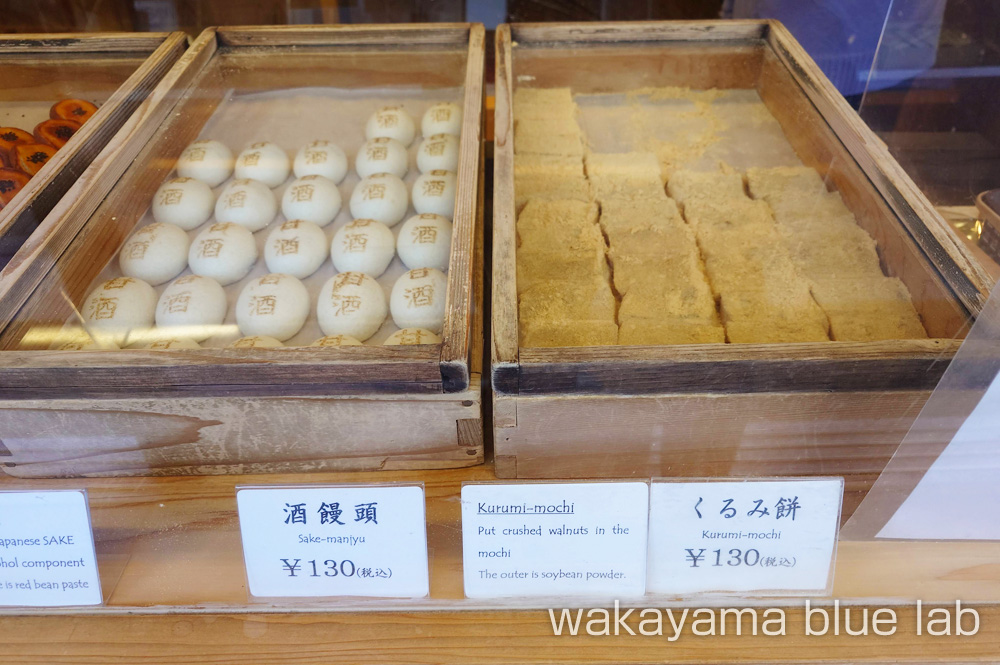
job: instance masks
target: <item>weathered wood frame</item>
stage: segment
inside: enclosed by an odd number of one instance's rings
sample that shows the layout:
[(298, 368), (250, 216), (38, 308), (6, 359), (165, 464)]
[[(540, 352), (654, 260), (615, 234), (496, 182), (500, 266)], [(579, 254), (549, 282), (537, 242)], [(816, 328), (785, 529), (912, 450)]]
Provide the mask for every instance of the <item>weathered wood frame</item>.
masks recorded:
[[(318, 394), (362, 392), (459, 392), (469, 389), (474, 317), (474, 247), (481, 175), (482, 76), (485, 32), (480, 24), (446, 24), (433, 26), (263, 27), (207, 29), (94, 164), (52, 212), (0, 276), (0, 348), (8, 349), (0, 353), (0, 398), (56, 397), (70, 393), (94, 397), (152, 395), (168, 389), (175, 395), (205, 395), (221, 390), (258, 394)], [(128, 169), (163, 123), (220, 49), (287, 47), (375, 48), (398, 45), (466, 50), (464, 113), (458, 172), (458, 184), (443, 341), (440, 346), (350, 349), (290, 349), (274, 350), (204, 349), (175, 355), (130, 350), (67, 354), (57, 352), (15, 350), (27, 327), (47, 318), (53, 321), (70, 314), (60, 290), (64, 286), (73, 298), (83, 296), (71, 290), (85, 289), (94, 264), (111, 255), (130, 232), (131, 224), (101, 225), (91, 220), (104, 214), (121, 216), (122, 206), (130, 206), (129, 215), (138, 216), (141, 205), (127, 203), (133, 185), (151, 186), (169, 172), (169, 165), (143, 173)], [(206, 118), (215, 106), (195, 101), (192, 107)], [(186, 131), (196, 135), (199, 125)]]
[[(122, 126), (127, 119), (186, 50), (189, 38), (182, 32), (167, 33), (113, 33), (0, 35), (0, 61), (22, 61), (42, 58), (55, 65), (60, 57), (97, 59), (127, 55), (144, 56), (144, 62), (110, 95), (97, 112), (0, 212), (0, 268), (30, 235), (72, 185), (75, 180)], [(47, 82), (40, 81), (38, 85), (45, 87)]]
[[(862, 442), (885, 406), (884, 429), (876, 438), (886, 443), (874, 456), (883, 464), (961, 343), (962, 334), (989, 294), (991, 280), (915, 185), (782, 25), (770, 20), (632, 23), (503, 25), (497, 29), (491, 379), (493, 389), (497, 472), (499, 476), (566, 477), (629, 475), (724, 475), (732, 472), (746, 426), (773, 418), (776, 427), (814, 417), (817, 443), (838, 426), (823, 413), (863, 413), (867, 425), (856, 425), (847, 438)], [(908, 284), (933, 339), (868, 343), (833, 342), (779, 345), (768, 344), (551, 348), (520, 348), (517, 305), (512, 93), (520, 73), (531, 86), (564, 86), (571, 77), (580, 92), (622, 91), (622, 85), (690, 85), (694, 87), (756, 87), (804, 162), (823, 173), (881, 247), (884, 268)], [(674, 51), (680, 64), (670, 83), (650, 83), (644, 75), (656, 76)], [(631, 54), (628, 69), (612, 62), (615, 49)], [(712, 422), (712, 412), (725, 413), (727, 428)], [(670, 421), (685, 425), (665, 434), (662, 427)]]
[[(524, 349), (518, 346), (513, 181), (511, 42), (519, 48), (579, 48), (601, 44), (646, 43), (682, 47), (689, 43), (763, 47), (771, 50), (799, 84), (803, 93), (797, 104), (811, 103), (844, 149), (831, 158), (854, 158), (860, 171), (848, 174), (847, 167), (816, 163), (833, 180), (849, 204), (856, 207), (874, 192), (885, 199), (864, 201), (881, 218), (897, 218), (941, 273), (939, 287), (955, 294), (952, 317), (976, 313), (989, 293), (989, 278), (948, 229), (944, 221), (780, 23), (768, 21), (729, 21), (630, 24), (501, 26), (497, 32), (497, 93), (495, 154), (492, 372), (494, 389), (500, 394), (595, 393), (654, 393), (660, 391), (762, 391), (784, 389), (886, 388), (900, 383), (910, 387), (927, 375), (928, 366), (958, 347), (959, 340), (932, 339), (884, 343), (828, 343), (785, 345), (717, 345)], [(789, 378), (788, 370), (804, 361), (813, 363), (818, 371)], [(849, 177), (860, 175), (871, 181), (851, 183)]]
[[(446, 24), (430, 26), (349, 26), (216, 28), (204, 32), (54, 209), (0, 277), (0, 462), (8, 474), (22, 477), (204, 474), (450, 468), (480, 464), (484, 458), (481, 406), (484, 170), (482, 134), (484, 30), (481, 24)], [(100, 267), (110, 260), (145, 209), (154, 187), (169, 173), (176, 155), (197, 133), (218, 104), (215, 93), (199, 94), (199, 84), (213, 59), (245, 49), (289, 54), (262, 60), (263, 84), (288, 85), (298, 74), (282, 65), (307, 53), (309, 62), (297, 69), (310, 81), (312, 61), (334, 51), (412, 69), (419, 66), (386, 51), (414, 49), (464, 63), (457, 85), (464, 85), (464, 111), (443, 344), (416, 347), (204, 349), (182, 352), (113, 351), (71, 352), (17, 349), (20, 338), (35, 322), (56, 323), (73, 312), (68, 301), (80, 298)], [(176, 132), (167, 139), (159, 131), (173, 122)], [(165, 143), (170, 154), (155, 151)]]

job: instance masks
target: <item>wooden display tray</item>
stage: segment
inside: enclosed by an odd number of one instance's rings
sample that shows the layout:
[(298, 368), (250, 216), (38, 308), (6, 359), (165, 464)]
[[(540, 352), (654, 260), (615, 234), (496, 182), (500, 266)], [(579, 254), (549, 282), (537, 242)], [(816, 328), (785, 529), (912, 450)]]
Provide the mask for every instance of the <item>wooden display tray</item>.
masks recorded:
[(10, 124), (31, 132), (38, 119), (29, 126), (20, 126), (21, 119), (42, 110), (36, 107), (67, 98), (83, 98), (98, 104), (100, 109), (0, 212), (0, 269), (4, 266), (101, 150), (119, 130), (137, 107), (187, 49), (187, 36), (181, 32), (168, 33), (119, 33), (0, 35), (0, 66), (3, 70), (3, 86), (0, 92), (0, 126)]
[[(430, 26), (280, 27), (222, 28), (206, 30), (50, 215), (0, 279), (0, 458), (9, 474), (21, 476), (236, 473), (455, 467), (483, 462), (481, 411), (483, 158), (481, 137), (484, 30), (480, 24), (446, 24)], [(351, 348), (205, 349), (177, 353), (139, 350), (76, 352), (21, 350), (21, 340), (32, 326), (61, 326), (138, 221), (183, 148), (194, 139), (229, 89), (258, 91), (315, 85), (344, 87), (415, 85), (464, 88), (463, 119), (443, 343), (438, 345)]]
[[(963, 333), (988, 296), (990, 280), (934, 209), (783, 26), (771, 20), (637, 23), (504, 25), (497, 30), (492, 325), (492, 376), (497, 474), (502, 477), (543, 478), (681, 476), (844, 475), (849, 489), (866, 489), (883, 468), (960, 345)], [(864, 343), (740, 344), (558, 348), (519, 348), (511, 101), (515, 84), (537, 87), (568, 86), (580, 93), (619, 92), (642, 87), (755, 88), (802, 161), (826, 177), (878, 245), (883, 266), (907, 285), (932, 339)]]

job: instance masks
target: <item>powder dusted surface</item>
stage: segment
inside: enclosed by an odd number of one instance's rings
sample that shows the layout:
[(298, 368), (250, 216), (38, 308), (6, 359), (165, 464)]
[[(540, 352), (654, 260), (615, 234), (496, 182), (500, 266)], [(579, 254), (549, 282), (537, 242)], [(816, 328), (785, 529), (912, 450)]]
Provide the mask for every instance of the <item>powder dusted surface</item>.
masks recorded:
[(882, 272), (876, 242), (861, 228), (837, 192), (829, 192), (820, 174), (803, 165), (755, 90), (693, 90), (681, 88), (647, 88), (619, 94), (574, 94), (568, 88), (519, 88), (514, 97), (515, 194), (518, 217), (517, 275), (522, 346), (566, 346), (869, 341), (927, 336), (904, 284)]

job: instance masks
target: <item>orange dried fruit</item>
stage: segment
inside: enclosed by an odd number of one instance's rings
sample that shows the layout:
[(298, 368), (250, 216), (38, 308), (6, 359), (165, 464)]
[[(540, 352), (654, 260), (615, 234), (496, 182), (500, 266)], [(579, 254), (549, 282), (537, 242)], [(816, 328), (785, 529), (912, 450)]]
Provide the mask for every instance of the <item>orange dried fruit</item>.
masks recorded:
[(92, 103), (85, 100), (77, 99), (64, 99), (54, 104), (50, 110), (50, 118), (60, 120), (70, 120), (82, 124), (97, 112), (98, 108)]
[(16, 145), (34, 143), (36, 139), (29, 133), (16, 127), (0, 127), (0, 158), (7, 166), (11, 167), (15, 166), (13, 155), (13, 150)]
[(56, 152), (56, 148), (50, 145), (38, 143), (17, 145), (14, 149), (16, 160), (15, 166), (27, 174), (33, 176), (39, 171)]
[(45, 143), (53, 146), (57, 149), (63, 147), (81, 126), (79, 123), (69, 120), (47, 120), (38, 124), (33, 130), (34, 138), (40, 143)]
[(8, 204), (13, 198), (29, 181), (29, 176), (22, 172), (14, 169), (0, 168), (0, 208)]

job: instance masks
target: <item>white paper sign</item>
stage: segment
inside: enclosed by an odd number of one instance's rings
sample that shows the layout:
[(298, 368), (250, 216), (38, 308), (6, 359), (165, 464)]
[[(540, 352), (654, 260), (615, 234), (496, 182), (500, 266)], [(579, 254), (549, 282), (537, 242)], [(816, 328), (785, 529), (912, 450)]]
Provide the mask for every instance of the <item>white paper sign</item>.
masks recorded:
[(66, 491), (0, 491), (0, 606), (54, 607), (96, 605), (103, 603), (86, 493), (81, 490)]
[(499, 484), (464, 485), (462, 492), (463, 553), (466, 597), (479, 598), (542, 596), (581, 596), (632, 597), (644, 594), (648, 501), (647, 483), (625, 482), (621, 483)]
[(648, 592), (658, 594), (729, 593), (828, 593), (832, 585), (832, 565), (837, 539), (843, 491), (843, 478), (751, 481), (653, 482), (650, 491)]
[(386, 597), (424, 597), (430, 592), (423, 488), (418, 486), (352, 486), (298, 486), (237, 489), (237, 500), (249, 591), (256, 597), (321, 597), (344, 596)]

